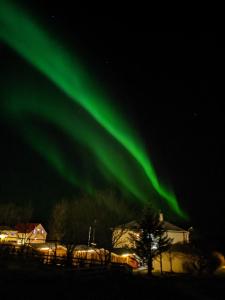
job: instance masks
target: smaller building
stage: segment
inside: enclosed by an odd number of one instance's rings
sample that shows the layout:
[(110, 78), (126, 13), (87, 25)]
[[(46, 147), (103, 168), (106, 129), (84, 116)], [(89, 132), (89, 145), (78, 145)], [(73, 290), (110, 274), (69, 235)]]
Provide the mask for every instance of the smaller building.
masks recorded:
[(58, 257), (62, 257), (66, 256), (67, 251), (66, 247), (57, 243), (49, 242), (45, 242), (47, 243), (32, 243), (30, 246), (35, 250), (46, 256), (50, 256), (51, 257), (55, 256)]
[(134, 269), (138, 268), (141, 264), (142, 262), (140, 258), (133, 250), (129, 249), (119, 248), (114, 248), (111, 254), (111, 262), (116, 263), (122, 264), (126, 264), (133, 268)]
[(45, 243), (47, 235), (47, 233), (42, 224), (38, 223), (20, 223), (15, 226), (16, 231), (17, 229), (18, 235), (18, 239), (17, 243), (20, 244), (30, 244)]

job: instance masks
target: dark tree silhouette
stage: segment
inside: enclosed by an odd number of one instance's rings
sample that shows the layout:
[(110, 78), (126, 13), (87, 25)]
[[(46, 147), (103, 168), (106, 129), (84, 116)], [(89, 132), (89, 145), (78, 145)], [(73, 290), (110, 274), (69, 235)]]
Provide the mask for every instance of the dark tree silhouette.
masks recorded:
[[(107, 262), (110, 260), (111, 254), (110, 254), (113, 247), (112, 231), (113, 227), (126, 221), (131, 218), (131, 212), (124, 200), (119, 197), (113, 192), (110, 190), (105, 191), (99, 191), (92, 195), (83, 195), (75, 199), (63, 200), (55, 205), (50, 220), (50, 238), (62, 242), (67, 248), (68, 255), (72, 255), (75, 245), (82, 244), (88, 245), (96, 249), (96, 253), (100, 253), (99, 255), (104, 255), (104, 261)], [(98, 251), (98, 248), (103, 248), (107, 251)]]
[(131, 239), (133, 239), (135, 243), (136, 249), (137, 254), (142, 258), (147, 265), (148, 269), (148, 275), (152, 275), (153, 267), (153, 261), (154, 257), (160, 255), (161, 258), (161, 253), (169, 249), (171, 244), (171, 239), (168, 238), (165, 230), (163, 226), (163, 222), (160, 221), (158, 213), (155, 212), (150, 204), (149, 204), (144, 207), (142, 216), (138, 222), (139, 226), (138, 231), (131, 235)]
[(29, 203), (21, 205), (15, 204), (12, 202), (7, 202), (9, 203), (4, 203), (0, 204), (0, 224), (3, 225), (9, 226), (13, 226), (18, 223), (28, 223), (31, 219), (33, 212), (33, 208), (31, 204), (32, 203)]

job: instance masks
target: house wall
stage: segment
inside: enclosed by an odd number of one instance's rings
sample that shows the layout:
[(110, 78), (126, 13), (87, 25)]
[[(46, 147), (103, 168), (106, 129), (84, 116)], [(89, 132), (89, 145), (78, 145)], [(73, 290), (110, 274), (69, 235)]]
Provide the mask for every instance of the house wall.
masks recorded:
[(168, 238), (171, 238), (172, 240), (172, 244), (178, 243), (182, 243), (189, 242), (189, 232), (185, 231), (176, 231), (168, 230), (167, 233)]
[(132, 241), (132, 235), (137, 234), (137, 233), (131, 230), (117, 229), (115, 229), (113, 233), (113, 240), (115, 241), (114, 248), (135, 248), (135, 243), (136, 242)]
[[(185, 273), (188, 273), (189, 270), (188, 265), (190, 268), (194, 261), (194, 259), (191, 255), (179, 252), (164, 252), (166, 253), (162, 253), (162, 271), (165, 272)], [(153, 264), (154, 272), (160, 272), (160, 257), (158, 256), (153, 260)]]
[[(67, 254), (67, 249), (65, 247), (57, 246), (56, 251), (56, 256), (66, 256)], [(54, 251), (53, 252), (54, 254)]]
[[(116, 248), (135, 248), (135, 243), (136, 242), (132, 241), (132, 235), (138, 235), (138, 233), (134, 231), (130, 230), (119, 229), (115, 229), (113, 233), (113, 239), (117, 241), (116, 242), (114, 246)], [(172, 244), (179, 243), (189, 242), (189, 232), (185, 231), (176, 231), (168, 230), (167, 233), (168, 238), (171, 238), (172, 240)]]
[(95, 260), (99, 261), (104, 260), (105, 256), (108, 253), (104, 252), (107, 250), (99, 249), (95, 249), (97, 250), (78, 250), (74, 251), (74, 258), (77, 258), (91, 260)]
[(18, 237), (21, 243), (25, 242), (26, 243), (45, 243), (47, 234), (42, 225), (40, 224), (38, 224), (33, 231), (32, 231), (28, 233), (18, 233)]
[(44, 243), (46, 240), (47, 233), (46, 232), (41, 224), (39, 224), (33, 231), (29, 237), (30, 238), (30, 242), (33, 243)]

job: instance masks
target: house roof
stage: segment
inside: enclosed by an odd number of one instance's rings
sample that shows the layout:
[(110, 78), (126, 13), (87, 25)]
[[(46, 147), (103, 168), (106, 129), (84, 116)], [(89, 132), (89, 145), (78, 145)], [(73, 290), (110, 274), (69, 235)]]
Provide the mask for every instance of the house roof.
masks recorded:
[[(163, 226), (165, 230), (170, 231), (176, 231), (185, 232), (186, 230), (171, 223), (166, 221), (163, 221)], [(116, 228), (124, 228), (132, 230), (138, 230), (140, 227), (137, 221), (135, 220), (132, 221), (123, 225), (120, 225)]]
[(163, 226), (165, 230), (178, 231), (180, 231), (185, 232), (186, 230), (171, 223), (166, 221), (163, 221)]
[(124, 228), (133, 230), (138, 229), (139, 229), (140, 226), (139, 225), (137, 221), (135, 220), (132, 221), (122, 225), (117, 226), (116, 228)]
[(20, 233), (24, 233), (24, 232), (28, 233), (34, 230), (40, 223), (18, 223), (20, 224), (16, 224), (15, 229)]

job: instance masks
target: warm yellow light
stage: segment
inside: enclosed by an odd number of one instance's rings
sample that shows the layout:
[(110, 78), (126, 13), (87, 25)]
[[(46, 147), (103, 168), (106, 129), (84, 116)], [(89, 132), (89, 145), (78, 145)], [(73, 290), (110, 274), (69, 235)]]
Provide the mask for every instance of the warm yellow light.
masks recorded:
[(91, 249), (89, 250), (76, 250), (74, 251), (80, 253), (80, 252), (84, 253), (89, 252), (95, 252), (95, 250)]
[(2, 240), (6, 238), (7, 236), (8, 235), (3, 233), (1, 234), (0, 235), (0, 239)]
[(47, 247), (44, 247), (40, 248), (40, 250), (49, 250), (51, 248)]

